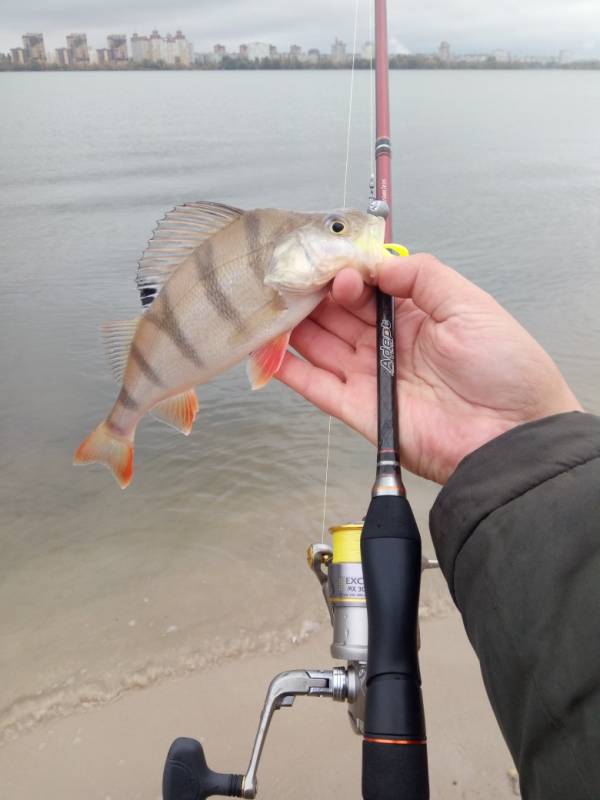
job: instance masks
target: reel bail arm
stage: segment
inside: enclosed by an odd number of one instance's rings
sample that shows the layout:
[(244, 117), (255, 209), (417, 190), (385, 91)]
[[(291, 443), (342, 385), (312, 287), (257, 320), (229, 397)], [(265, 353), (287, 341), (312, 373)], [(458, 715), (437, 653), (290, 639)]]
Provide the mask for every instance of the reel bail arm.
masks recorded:
[(297, 696), (329, 697), (334, 700), (353, 702), (358, 692), (359, 681), (356, 673), (350, 665), (349, 668), (335, 667), (330, 670), (295, 670), (283, 672), (276, 676), (270, 684), (262, 711), (246, 775), (215, 773), (208, 767), (202, 745), (194, 739), (182, 737), (174, 741), (167, 756), (163, 776), (163, 800), (203, 800), (212, 796), (228, 796), (255, 799), (257, 792), (257, 772), (265, 741), (274, 712), (279, 709), (292, 706)]

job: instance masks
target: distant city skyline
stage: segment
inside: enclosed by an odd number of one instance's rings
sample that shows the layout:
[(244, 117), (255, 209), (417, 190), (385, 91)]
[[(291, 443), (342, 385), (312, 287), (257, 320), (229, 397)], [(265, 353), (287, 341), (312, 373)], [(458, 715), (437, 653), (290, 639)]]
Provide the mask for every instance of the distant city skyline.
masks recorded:
[[(90, 47), (103, 48), (107, 33), (115, 31), (166, 31), (184, 30), (198, 52), (207, 52), (216, 41), (232, 50), (245, 41), (269, 42), (284, 51), (297, 41), (326, 52), (336, 34), (352, 47), (353, 4), (347, 0), (290, 0), (276, 6), (269, 0), (218, 0), (199, 3), (195, 0), (181, 0), (171, 5), (158, 0), (132, 0), (125, 6), (113, 0), (46, 0), (42, 6), (33, 0), (6, 1), (0, 34), (0, 51), (8, 52), (25, 31), (44, 31), (47, 50), (53, 50), (64, 45), (64, 30), (87, 31)], [(600, 2), (593, 0), (473, 0), (407, 0), (401, 4), (389, 2), (390, 53), (433, 52), (443, 40), (451, 41), (456, 52), (492, 52), (499, 48), (518, 54), (546, 55), (569, 49), (575, 58), (600, 58)], [(369, 40), (369, 2), (359, 0), (359, 41)]]
[[(231, 49), (220, 43), (213, 44), (207, 52), (198, 52), (192, 43), (181, 30), (163, 36), (156, 28), (149, 33), (132, 33), (128, 41), (127, 33), (106, 35), (106, 47), (96, 48), (89, 43), (86, 31), (66, 34), (64, 46), (52, 50), (46, 47), (43, 32), (30, 32), (22, 34), (21, 45), (11, 48), (7, 54), (0, 52), (0, 68), (73, 68), (77, 69), (98, 68), (146, 68), (150, 67), (171, 68), (273, 68), (347, 67), (354, 63), (365, 68), (374, 58), (374, 45), (372, 41), (353, 42), (354, 51), (349, 49), (347, 43), (336, 36), (327, 52), (293, 43), (288, 49), (281, 49), (269, 42), (244, 42)], [(568, 66), (577, 60), (570, 51), (563, 49), (557, 54), (546, 54), (542, 56), (515, 54), (501, 47), (489, 52), (456, 53), (448, 41), (442, 41), (433, 53), (391, 54), (390, 66), (414, 68), (443, 67), (490, 67)], [(593, 60), (597, 67), (600, 60)]]

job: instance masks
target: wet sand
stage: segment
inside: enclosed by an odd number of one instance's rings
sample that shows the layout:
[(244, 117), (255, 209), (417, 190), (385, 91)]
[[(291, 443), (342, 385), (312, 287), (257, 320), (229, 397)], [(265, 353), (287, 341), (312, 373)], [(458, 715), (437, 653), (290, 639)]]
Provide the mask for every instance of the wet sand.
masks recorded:
[[(245, 771), (268, 681), (280, 670), (302, 667), (329, 667), (330, 630), (324, 625), (317, 633), (284, 654), (252, 655), (222, 663), (209, 670), (128, 693), (111, 704), (38, 725), (34, 730), (0, 749), (0, 796), (12, 800), (32, 800), (43, 795), (44, 800), (160, 800), (161, 767), (171, 740), (180, 734), (201, 738), (211, 767), (219, 771)], [(431, 796), (437, 800), (514, 800), (516, 794), (510, 774), (512, 763), (485, 696), (477, 662), (456, 611), (442, 618), (423, 620), (421, 657), (429, 741)], [(275, 713), (259, 773), (259, 797), (268, 800), (337, 800), (360, 796), (360, 739), (351, 732), (343, 706), (325, 699), (299, 698), (293, 707)]]

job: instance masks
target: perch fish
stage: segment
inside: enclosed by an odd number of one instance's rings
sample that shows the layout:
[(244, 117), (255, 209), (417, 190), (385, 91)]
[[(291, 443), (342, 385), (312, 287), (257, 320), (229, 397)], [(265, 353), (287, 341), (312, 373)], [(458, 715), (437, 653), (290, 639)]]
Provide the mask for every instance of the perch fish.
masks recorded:
[(137, 279), (144, 311), (135, 320), (107, 323), (104, 328), (109, 361), (121, 388), (115, 404), (104, 421), (81, 444), (74, 454), (74, 464), (101, 463), (110, 468), (122, 489), (130, 483), (133, 473), (133, 439), (138, 422), (148, 412), (189, 435), (199, 407), (194, 389), (248, 357), (248, 375), (253, 389), (264, 386), (281, 365), (292, 329), (309, 314), (326, 295), (330, 281), (341, 268), (352, 265), (364, 274), (371, 273), (382, 256), (384, 220), (353, 209), (321, 213), (303, 213), (271, 209), (244, 210), (212, 202), (195, 202), (174, 208), (158, 225), (140, 261)]

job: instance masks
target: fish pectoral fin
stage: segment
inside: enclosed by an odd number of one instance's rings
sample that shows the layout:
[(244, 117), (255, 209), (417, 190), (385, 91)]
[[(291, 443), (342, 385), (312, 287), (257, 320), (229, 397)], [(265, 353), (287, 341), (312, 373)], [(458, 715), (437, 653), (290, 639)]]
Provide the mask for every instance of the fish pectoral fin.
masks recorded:
[(130, 350), (132, 341), (136, 332), (140, 316), (130, 320), (123, 320), (104, 323), (101, 328), (105, 344), (107, 358), (114, 376), (118, 383), (122, 381)]
[(266, 385), (274, 374), (279, 370), (289, 343), (291, 330), (274, 338), (249, 355), (247, 365), (247, 373), (253, 390), (259, 389)]
[(186, 435), (190, 435), (196, 415), (199, 409), (199, 403), (194, 389), (191, 389), (169, 398), (156, 405), (150, 412), (155, 418), (180, 431)]

